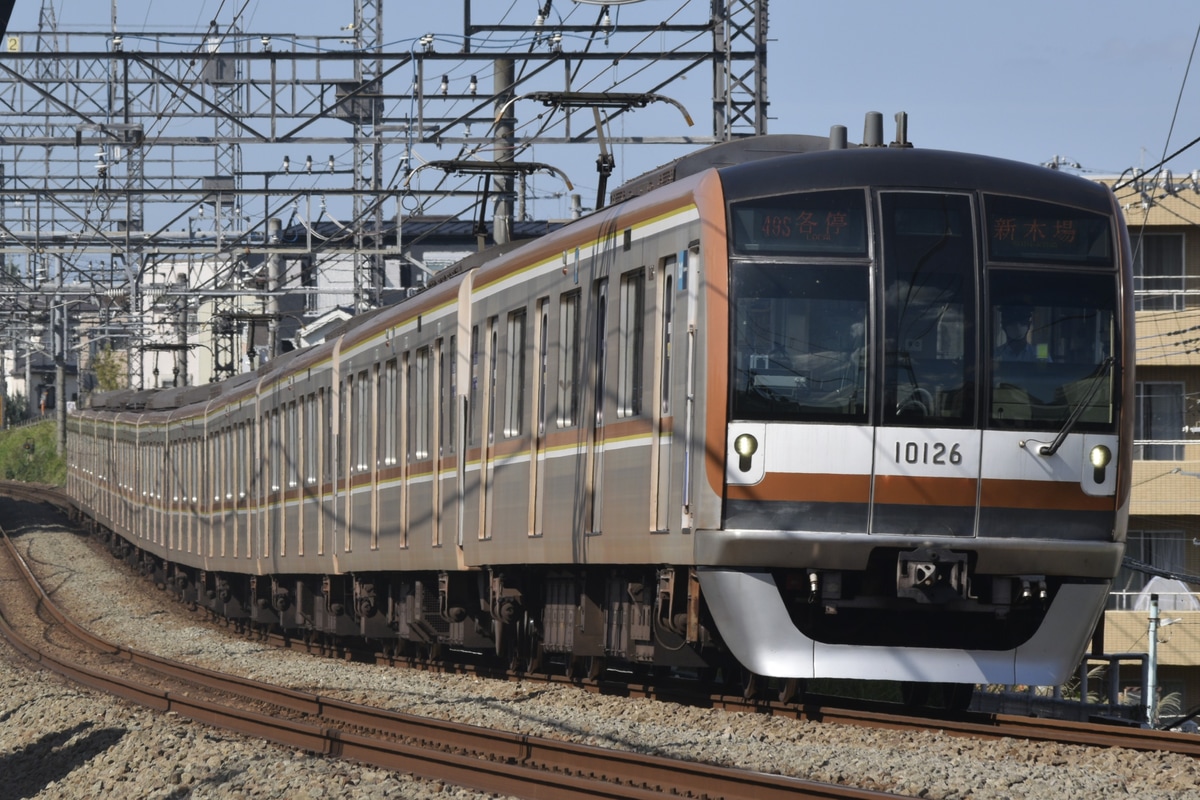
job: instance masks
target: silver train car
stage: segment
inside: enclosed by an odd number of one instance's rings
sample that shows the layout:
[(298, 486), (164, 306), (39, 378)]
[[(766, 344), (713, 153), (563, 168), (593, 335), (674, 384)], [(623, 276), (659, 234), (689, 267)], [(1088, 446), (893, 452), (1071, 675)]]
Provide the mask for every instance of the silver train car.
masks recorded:
[(704, 149), (616, 191), (611, 205), (534, 241), (478, 255), (447, 271), (419, 295), (358, 318), (325, 344), (284, 355), (221, 384), (96, 395), (68, 419), (69, 492), (125, 553), (181, 597), (228, 617), (309, 637), (367, 637), (388, 652), (493, 651), (516, 666), (595, 674), (602, 666), (742, 670), (751, 676), (1045, 685), (1061, 683), (1079, 663), (1123, 557), (1132, 437), (1133, 314), (1128, 235), (1109, 189), (1050, 169), (970, 155), (905, 147), (830, 148), (818, 137), (769, 136)]

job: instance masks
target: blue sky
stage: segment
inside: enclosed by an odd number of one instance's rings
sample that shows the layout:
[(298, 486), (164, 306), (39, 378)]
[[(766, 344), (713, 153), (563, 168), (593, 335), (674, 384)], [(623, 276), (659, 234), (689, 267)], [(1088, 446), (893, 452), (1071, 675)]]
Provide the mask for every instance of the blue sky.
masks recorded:
[[(1137, 7), (1126, 0), (1010, 0), (1001, 4), (976, 0), (913, 0), (909, 2), (774, 0), (770, 7), (768, 62), (770, 133), (827, 133), (831, 124), (846, 124), (852, 140), (860, 136), (865, 111), (883, 111), (890, 139), (892, 115), (900, 109), (909, 112), (909, 137), (917, 146), (972, 151), (1037, 163), (1058, 157), (1078, 163), (1089, 173), (1116, 174), (1130, 167), (1148, 168), (1200, 136), (1200, 65), (1188, 66), (1200, 21), (1200, 4), (1192, 0), (1148, 0)], [(230, 21), (233, 8), (243, 8), (243, 30), (331, 34), (353, 18), (353, 0), (211, 0), (186, 4), (173, 0), (123, 0), (118, 4), (117, 21), (121, 30), (202, 30), (210, 19)], [(461, 0), (438, 3), (389, 0), (384, 7), (385, 38), (399, 49), (420, 32), (461, 31)], [(94, 0), (54, 0), (60, 30), (110, 30), (112, 4)], [(476, 15), (510, 13), (512, 22), (531, 21), (543, 0), (473, 0)], [(677, 11), (686, 0), (647, 0), (620, 8), (620, 20), (658, 21)], [(18, 0), (9, 31), (36, 29), (40, 0)], [(689, 107), (704, 107), (708, 85), (694, 79), (674, 90)], [(1178, 174), (1200, 167), (1200, 147), (1193, 148), (1168, 165)], [(662, 150), (653, 155), (625, 156), (635, 175), (643, 158), (652, 166), (669, 158)], [(710, 0), (690, 0), (689, 17), (703, 19)], [(554, 0), (555, 16), (577, 11), (574, 0)], [(580, 155), (585, 174), (595, 157)]]

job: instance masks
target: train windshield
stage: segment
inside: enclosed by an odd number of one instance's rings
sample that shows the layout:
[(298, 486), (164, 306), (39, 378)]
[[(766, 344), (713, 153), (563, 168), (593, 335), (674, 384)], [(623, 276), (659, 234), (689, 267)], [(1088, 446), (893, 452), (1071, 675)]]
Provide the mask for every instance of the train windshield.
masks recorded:
[(1076, 273), (1040, 270), (992, 268), (989, 275), (990, 314), (992, 357), (992, 389), (989, 415), (992, 427), (1026, 429), (1058, 429), (1078, 410), (1075, 430), (1110, 431), (1115, 418), (1112, 397), (1118, 373), (1111, 358), (1117, 357), (1115, 337), (1116, 293), (1115, 276), (1111, 273)]
[(884, 423), (890, 425), (936, 425), (943, 428), (974, 424), (974, 318), (975, 277), (977, 261), (971, 198), (967, 195), (930, 192), (888, 192), (881, 195), (884, 291), (883, 321), (884, 333)]
[[(983, 195), (981, 217), (979, 196), (961, 192), (883, 190), (878, 193), (878, 255), (870, 262), (863, 191), (839, 190), (752, 200), (732, 205), (732, 418), (739, 420), (864, 423), (892, 426), (978, 427), (1060, 431), (1069, 421), (1076, 431), (1109, 431), (1113, 427), (1118, 286), (1111, 219), (1101, 214), (1020, 198)], [(835, 229), (822, 235), (809, 222), (830, 219)]]
[(738, 419), (863, 422), (866, 418), (867, 355), (864, 345), (867, 328), (870, 284), (867, 265), (747, 264), (738, 266), (734, 288), (734, 366), (733, 415)]

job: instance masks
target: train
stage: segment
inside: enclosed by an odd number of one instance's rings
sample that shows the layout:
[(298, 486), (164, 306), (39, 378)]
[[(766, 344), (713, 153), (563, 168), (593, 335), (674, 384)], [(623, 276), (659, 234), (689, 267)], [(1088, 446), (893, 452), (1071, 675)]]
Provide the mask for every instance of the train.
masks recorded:
[(68, 492), (118, 550), (182, 599), (226, 618), (315, 640), (365, 639), (394, 655), (487, 654), (515, 667), (594, 677), (603, 670), (666, 671), (749, 681), (831, 678), (900, 681), (906, 685), (1060, 684), (1079, 666), (1122, 560), (1129, 504), (1134, 394), (1132, 259), (1121, 210), (1108, 187), (1061, 171), (979, 155), (914, 147), (903, 135), (890, 144), (850, 145), (834, 128), (829, 137), (782, 134), (742, 138), (698, 150), (613, 190), (609, 204), (536, 239), (475, 253), (405, 300), (356, 317), (319, 345), (286, 353), (221, 383), (94, 394), (67, 419)]

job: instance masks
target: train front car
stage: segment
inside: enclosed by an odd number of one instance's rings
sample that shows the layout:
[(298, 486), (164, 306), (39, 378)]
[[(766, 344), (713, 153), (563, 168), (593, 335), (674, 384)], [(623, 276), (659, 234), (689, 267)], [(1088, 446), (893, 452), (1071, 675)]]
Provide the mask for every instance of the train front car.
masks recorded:
[(894, 148), (876, 148), (805, 154), (735, 166), (720, 171), (728, 209), (728, 287), (715, 286), (712, 297), (728, 292), (728, 408), (710, 396), (708, 435), (724, 437), (723, 481), (724, 507), (721, 525), (697, 531), (696, 550), (704, 596), (723, 640), (744, 666), (761, 676), (884, 679), (925, 682), (1053, 685), (1064, 681), (1079, 662), (1121, 562), (1126, 528), (1131, 443), (1132, 317), (1128, 235), (1110, 190), (1092, 182), (1039, 167), (961, 154)]

